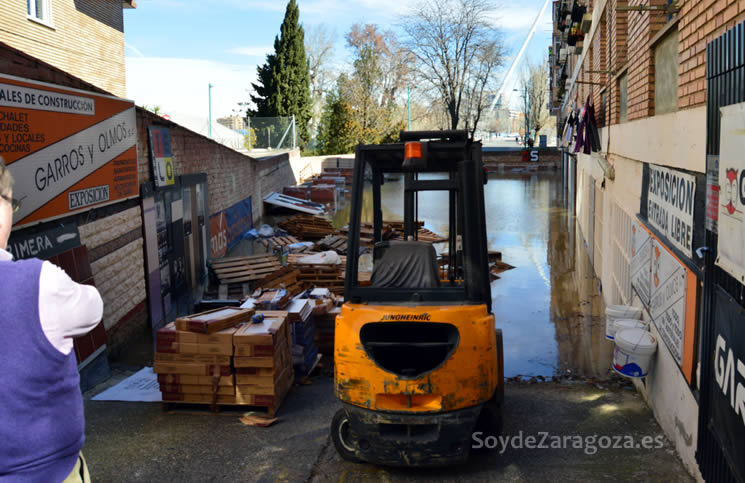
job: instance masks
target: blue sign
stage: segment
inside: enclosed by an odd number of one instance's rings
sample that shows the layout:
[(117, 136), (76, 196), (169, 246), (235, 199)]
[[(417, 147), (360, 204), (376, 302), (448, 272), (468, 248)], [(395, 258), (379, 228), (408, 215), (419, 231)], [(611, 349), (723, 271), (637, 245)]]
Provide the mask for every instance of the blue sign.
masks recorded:
[(242, 235), (253, 227), (251, 196), (248, 198), (239, 202), (225, 210), (228, 229), (228, 250), (232, 249), (240, 240)]

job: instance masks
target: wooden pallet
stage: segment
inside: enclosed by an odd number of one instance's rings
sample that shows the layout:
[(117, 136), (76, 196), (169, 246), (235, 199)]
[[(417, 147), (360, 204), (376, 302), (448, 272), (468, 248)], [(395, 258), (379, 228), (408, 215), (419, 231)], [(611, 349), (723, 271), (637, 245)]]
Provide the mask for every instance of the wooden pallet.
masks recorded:
[(293, 236), (287, 235), (289, 236), (276, 236), (268, 238), (262, 239), (260, 241), (267, 249), (272, 251), (276, 249), (280, 249), (288, 245), (294, 244), (299, 242), (299, 240)]
[(316, 243), (317, 246), (324, 250), (333, 250), (340, 254), (346, 254), (347, 250), (347, 236), (343, 235), (329, 235)]
[(252, 411), (261, 412), (265, 412), (268, 417), (274, 417), (287, 396), (292, 386), (294, 377), (289, 377), (282, 383), (283, 387), (278, 397), (274, 398), (274, 403), (270, 405), (260, 405), (229, 402), (230, 403), (220, 402), (220, 398), (228, 398), (231, 396), (218, 396), (206, 395), (211, 401), (200, 402), (180, 401), (163, 401), (163, 411), (169, 414), (194, 414), (198, 415), (209, 414), (217, 414), (233, 416), (239, 416), (246, 412)]
[(229, 284), (250, 282), (259, 280), (276, 271), (282, 267), (280, 261), (274, 256), (265, 254), (246, 257), (239, 257), (223, 258), (212, 262), (211, 266), (221, 284)]
[(286, 231), (290, 234), (303, 240), (317, 240), (322, 238), (329, 234), (333, 233), (334, 229), (330, 222), (326, 219), (321, 217), (310, 215), (301, 214), (279, 223), (278, 226)]
[(280, 268), (280, 269), (255, 282), (254, 285), (258, 288), (266, 289), (273, 288), (285, 288), (291, 296), (297, 295), (299, 293), (303, 290), (301, 284), (298, 279), (300, 275), (300, 271), (291, 266)]

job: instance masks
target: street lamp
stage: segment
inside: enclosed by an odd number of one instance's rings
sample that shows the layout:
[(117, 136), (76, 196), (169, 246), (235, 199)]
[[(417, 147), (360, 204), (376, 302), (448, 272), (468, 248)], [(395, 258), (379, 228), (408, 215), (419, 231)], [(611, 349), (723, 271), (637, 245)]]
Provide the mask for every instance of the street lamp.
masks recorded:
[[(528, 101), (527, 86), (523, 86), (523, 101), (525, 124), (524, 142), (527, 146), (527, 140), (529, 136), (529, 113), (530, 107)], [(513, 89), (514, 92), (521, 92), (517, 89)]]
[(209, 113), (209, 126), (208, 130), (209, 134), (209, 137), (212, 138), (212, 124), (211, 103), (211, 89), (215, 86), (210, 83), (208, 83), (208, 91)]

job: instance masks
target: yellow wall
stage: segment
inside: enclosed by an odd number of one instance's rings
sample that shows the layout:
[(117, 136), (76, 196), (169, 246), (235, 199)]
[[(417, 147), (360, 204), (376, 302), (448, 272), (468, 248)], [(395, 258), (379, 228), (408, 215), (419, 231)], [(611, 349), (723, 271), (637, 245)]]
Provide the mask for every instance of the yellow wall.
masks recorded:
[(51, 27), (28, 18), (26, 0), (1, 0), (0, 5), (0, 41), (63, 70), (119, 97), (126, 97), (126, 89), (122, 0), (51, 0)]

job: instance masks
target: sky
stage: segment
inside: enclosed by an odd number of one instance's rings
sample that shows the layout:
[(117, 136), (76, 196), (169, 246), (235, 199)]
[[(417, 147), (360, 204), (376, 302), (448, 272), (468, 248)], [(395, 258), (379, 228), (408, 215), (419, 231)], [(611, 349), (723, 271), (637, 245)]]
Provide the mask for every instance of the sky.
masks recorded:
[[(181, 113), (208, 119), (211, 92), (212, 119), (246, 111), (238, 103), (248, 101), (257, 66), (264, 63), (266, 54), (270, 52), (284, 16), (287, 0), (137, 0), (137, 9), (124, 9), (125, 45), (127, 80), (127, 97), (140, 105), (159, 106), (164, 113)], [(401, 16), (405, 15), (413, 2), (406, 0), (297, 0), (300, 12), (300, 22), (307, 29), (322, 24), (336, 35), (334, 63), (340, 70), (347, 67), (349, 54), (344, 45), (344, 36), (354, 23), (371, 23), (398, 33)], [(495, 0), (496, 22), (502, 33), (508, 56), (501, 76), (506, 72), (520, 48), (543, 4), (543, 0)], [(551, 37), (551, 9), (549, 5), (525, 54), (534, 62), (542, 58), (547, 50)], [(512, 93), (512, 89), (518, 87), (519, 67), (505, 91), (512, 96), (511, 103), (517, 107), (517, 93)]]

